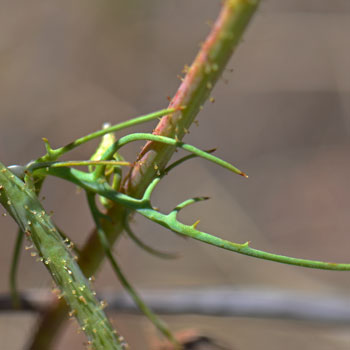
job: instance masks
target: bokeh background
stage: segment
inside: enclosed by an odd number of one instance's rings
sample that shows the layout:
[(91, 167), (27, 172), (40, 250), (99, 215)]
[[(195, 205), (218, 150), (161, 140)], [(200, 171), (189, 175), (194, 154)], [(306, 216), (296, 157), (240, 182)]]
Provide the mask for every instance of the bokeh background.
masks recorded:
[[(155, 195), (155, 204), (167, 211), (184, 199), (199, 195), (211, 196), (212, 200), (187, 209), (181, 218), (189, 224), (201, 218), (200, 229), (240, 243), (251, 239), (253, 247), (287, 255), (340, 262), (350, 261), (350, 192), (349, 188), (350, 74), (350, 2), (346, 0), (264, 0), (239, 48), (213, 93), (216, 102), (205, 106), (186, 141), (205, 149), (218, 147), (217, 155), (233, 163), (250, 175), (248, 181), (202, 160), (192, 160), (165, 178)], [(44, 153), (42, 137), (48, 138), (53, 146), (59, 146), (99, 128), (106, 121), (114, 123), (165, 107), (179, 84), (178, 77), (185, 64), (190, 64), (220, 8), (220, 0), (74, 0), (46, 1), (1, 0), (0, 20), (0, 160), (6, 164), (24, 164)], [(181, 238), (136, 216), (132, 228), (147, 242), (163, 249), (182, 253), (178, 261), (163, 261), (146, 254), (124, 238), (119, 243), (115, 253), (134, 286), (145, 289), (218, 286), (247, 287), (259, 289), (273, 288), (321, 295), (332, 293), (350, 295), (349, 273), (307, 270), (249, 258)], [(194, 327), (228, 345), (230, 349), (350, 349), (350, 334), (348, 326), (278, 320), (184, 316), (165, 317), (174, 331)], [(79, 243), (83, 243), (92, 227), (83, 195), (70, 185), (50, 178), (43, 189), (46, 209), (53, 210), (55, 221)], [(2, 313), (0, 317), (1, 348), (9, 350), (23, 350), (35, 326), (36, 314)], [(147, 349), (147, 342), (155, 333), (143, 316), (111, 314), (114, 324), (128, 340), (132, 349)], [(8, 292), (7, 278), (16, 228), (10, 217), (1, 217), (0, 293)], [(25, 251), (20, 266), (20, 288), (52, 288), (46, 270)], [(72, 323), (62, 333), (54, 349), (83, 349), (84, 336), (77, 333), (77, 325)], [(122, 289), (106, 263), (97, 276), (96, 290), (117, 290)], [(92, 143), (76, 151), (72, 158), (87, 159), (97, 144)], [(143, 143), (128, 146), (123, 155), (132, 161)], [(133, 130), (151, 131), (155, 124), (150, 123)]]

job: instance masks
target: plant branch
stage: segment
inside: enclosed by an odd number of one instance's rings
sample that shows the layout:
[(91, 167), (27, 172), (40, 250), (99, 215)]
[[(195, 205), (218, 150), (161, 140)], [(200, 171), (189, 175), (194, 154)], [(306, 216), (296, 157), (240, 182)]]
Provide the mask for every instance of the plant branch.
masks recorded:
[(86, 334), (92, 347), (97, 350), (124, 350), (123, 343), (119, 339), (90, 287), (89, 283), (81, 271), (73, 256), (53, 224), (49, 216), (44, 210), (34, 192), (23, 182), (7, 169), (4, 165), (0, 162), (0, 202), (17, 223), (20, 228), (33, 243), (37, 251), (32, 254), (37, 255), (47, 268), (60, 291), (60, 297), (64, 297), (72, 313), (77, 319), (82, 329)]
[[(171, 108), (175, 108), (173, 115), (168, 114), (160, 122), (153, 134), (167, 136), (181, 140), (195, 119), (198, 112), (205, 102), (234, 50), (241, 39), (243, 33), (259, 2), (258, 0), (227, 0), (223, 3), (221, 12), (215, 24), (193, 63), (180, 87), (170, 103)], [(144, 148), (140, 154), (136, 165), (129, 174), (128, 181), (124, 183), (123, 192), (136, 197), (142, 197), (145, 190), (157, 174), (154, 164), (158, 164), (160, 172), (164, 169), (174, 151), (174, 147), (160, 144), (156, 142), (149, 142)], [(31, 349), (35, 350), (48, 349), (53, 338), (63, 321), (66, 308), (62, 300), (59, 304), (53, 305), (49, 312), (43, 318), (33, 342)], [(104, 250), (99, 241), (97, 229), (92, 234), (83, 248), (78, 261), (81, 268), (86, 276), (92, 276), (100, 265), (104, 257)], [(111, 246), (122, 233), (124, 228), (123, 224), (128, 212), (121, 204), (115, 204), (107, 210), (107, 214), (112, 220), (103, 220), (101, 224)], [(64, 152), (76, 147), (76, 141), (64, 148)], [(45, 340), (45, 345), (40, 348), (35, 346), (39, 340)], [(46, 336), (47, 326), (52, 332)], [(55, 160), (51, 158), (47, 158), (40, 161)]]
[(131, 229), (128, 220), (125, 220), (124, 227), (126, 233), (135, 244), (148, 253), (163, 259), (175, 259), (179, 257), (179, 254), (173, 253), (164, 252), (156, 249), (146, 244), (136, 236), (132, 230)]
[[(211, 31), (191, 66), (187, 71), (185, 78), (170, 103), (169, 107), (178, 110), (172, 114), (163, 117), (153, 133), (157, 135), (161, 135), (180, 140), (184, 137), (202, 107), (208, 98), (215, 84), (221, 75), (227, 63), (240, 41), (243, 33), (247, 26), (258, 5), (259, 0), (227, 0), (223, 2), (221, 11)], [(124, 187), (125, 192), (135, 197), (140, 197), (158, 171), (153, 168), (155, 163), (162, 172), (176, 148), (163, 145), (156, 142), (148, 142), (139, 154), (137, 162), (131, 171)]]
[(47, 139), (43, 138), (46, 146), (47, 154), (37, 160), (40, 162), (50, 161), (55, 160), (64, 154), (74, 149), (83, 144), (92, 140), (103, 136), (109, 133), (115, 132), (133, 126), (147, 122), (152, 120), (157, 119), (167, 114), (175, 112), (177, 110), (174, 108), (170, 108), (166, 109), (160, 110), (159, 111), (135, 118), (117, 124), (97, 131), (82, 137), (64, 146), (57, 149), (52, 149)]
[(94, 219), (101, 243), (105, 250), (106, 255), (114, 271), (123, 287), (132, 298), (138, 307), (144, 314), (155, 326), (167, 339), (173, 343), (176, 348), (180, 349), (180, 344), (176, 340), (169, 329), (167, 325), (153, 313), (153, 312), (143, 301), (135, 290), (131, 285), (121, 270), (119, 265), (114, 257), (110, 247), (104, 231), (100, 224), (101, 214), (96, 206), (95, 199), (95, 193), (87, 193), (87, 197), (88, 203)]
[[(62, 178), (71, 182), (81, 187), (87, 191), (92, 192), (118, 203), (129, 209), (137, 212), (150, 220), (159, 224), (169, 229), (174, 232), (203, 242), (217, 247), (256, 258), (268, 260), (286, 264), (317, 269), (344, 271), (350, 271), (350, 263), (336, 263), (319, 261), (290, 257), (266, 252), (251, 248), (249, 242), (241, 244), (228, 241), (207, 233), (197, 230), (198, 220), (192, 225), (186, 225), (177, 220), (177, 215), (180, 210), (185, 207), (196, 202), (208, 199), (207, 197), (200, 197), (187, 200), (180, 204), (172, 211), (168, 214), (164, 214), (152, 207), (150, 198), (155, 186), (160, 181), (161, 177), (155, 178), (149, 186), (152, 189), (146, 191), (142, 199), (137, 199), (116, 191), (106, 182), (97, 182), (92, 179), (90, 181), (85, 179), (83, 172), (70, 168), (52, 168), (45, 170), (48, 174)], [(83, 176), (83, 180), (79, 178)]]
[(24, 233), (19, 227), (17, 234), (16, 241), (13, 253), (9, 278), (10, 284), (10, 288), (12, 299), (13, 305), (15, 308), (19, 308), (21, 306), (17, 287), (17, 274), (20, 257), (20, 252), (21, 250), (24, 237)]

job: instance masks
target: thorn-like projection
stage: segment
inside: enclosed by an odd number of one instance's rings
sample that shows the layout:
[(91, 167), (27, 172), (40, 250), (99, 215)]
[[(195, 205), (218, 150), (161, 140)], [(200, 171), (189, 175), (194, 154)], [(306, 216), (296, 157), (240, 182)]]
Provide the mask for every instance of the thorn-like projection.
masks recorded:
[(158, 166), (155, 162), (154, 166), (154, 170), (156, 170), (157, 176), (161, 176), (159, 175), (161, 174)]
[(252, 241), (248, 241), (242, 244), (243, 249), (244, 248), (249, 247), (249, 246), (251, 242)]
[(86, 305), (87, 303), (86, 298), (85, 300), (84, 296), (79, 296), (79, 298), (78, 298), (82, 303)]
[(199, 218), (193, 225), (192, 223), (192, 228), (196, 229), (197, 226), (200, 222)]
[(100, 305), (101, 309), (105, 309), (108, 305), (108, 304), (105, 300), (101, 300), (100, 303)]
[(178, 75), (177, 74), (177, 78), (182, 82), (184, 81), (184, 78), (182, 76)]
[(187, 74), (189, 71), (190, 67), (186, 64), (183, 69), (182, 72), (182, 73)]
[(47, 138), (43, 137), (42, 140), (44, 142), (46, 151), (48, 152), (46, 153), (50, 156), (52, 155), (54, 151), (51, 146)]

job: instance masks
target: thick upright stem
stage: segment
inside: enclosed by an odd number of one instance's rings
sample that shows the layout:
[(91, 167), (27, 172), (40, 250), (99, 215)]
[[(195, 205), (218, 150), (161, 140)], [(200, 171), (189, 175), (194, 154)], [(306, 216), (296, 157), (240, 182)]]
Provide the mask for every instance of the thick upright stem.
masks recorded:
[[(169, 108), (175, 108), (177, 112), (163, 117), (153, 133), (181, 140), (195, 119), (199, 111), (209, 96), (215, 84), (221, 75), (228, 61), (241, 39), (242, 35), (258, 5), (258, 0), (228, 0), (223, 3), (222, 9), (210, 33), (188, 71), (182, 83), (170, 103)], [(155, 175), (158, 169), (162, 170), (170, 159), (175, 149), (169, 146), (155, 142), (148, 142), (138, 156), (138, 161), (131, 171), (125, 186), (125, 192), (136, 197), (140, 197)]]
[(17, 223), (21, 229), (33, 243), (38, 252), (33, 252), (33, 256), (38, 255), (39, 260), (44, 263), (71, 310), (71, 315), (76, 317), (87, 336), (94, 350), (124, 350), (125, 347), (117, 335), (102, 309), (88, 281), (82, 272), (69, 249), (53, 224), (49, 215), (45, 212), (33, 190), (8, 170), (1, 162), (0, 164), (0, 202)]
[[(67, 318), (69, 309), (63, 298), (59, 300), (55, 300), (41, 318), (33, 338), (28, 348), (30, 350), (47, 350), (51, 348), (64, 322)], [(86, 243), (81, 251), (78, 261), (79, 266), (86, 277), (91, 277), (98, 269), (105, 255), (104, 250), (97, 235), (94, 231)], [(109, 210), (107, 214), (113, 221), (105, 220), (102, 223), (108, 235), (108, 239), (111, 245), (113, 244), (120, 235), (123, 229), (122, 225), (125, 209), (117, 204)]]

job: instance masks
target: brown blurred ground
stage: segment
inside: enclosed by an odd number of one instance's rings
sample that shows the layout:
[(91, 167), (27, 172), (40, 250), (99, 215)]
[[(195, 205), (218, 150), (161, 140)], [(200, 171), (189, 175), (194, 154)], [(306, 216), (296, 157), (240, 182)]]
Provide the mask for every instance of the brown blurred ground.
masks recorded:
[[(200, 228), (238, 242), (251, 240), (254, 247), (288, 255), (343, 262), (349, 261), (350, 195), (349, 185), (350, 75), (349, 60), (350, 2), (346, 0), (265, 0), (229, 67), (214, 93), (216, 103), (207, 105), (199, 117), (199, 127), (193, 126), (187, 141), (206, 149), (218, 146), (218, 155), (234, 163), (250, 175), (249, 181), (196, 159), (176, 170), (164, 180), (155, 196), (156, 205), (167, 210), (188, 197), (208, 194), (213, 200), (187, 209), (182, 219), (189, 223), (201, 218)], [(106, 121), (113, 123), (167, 106), (166, 96), (174, 94), (179, 83), (176, 77), (185, 65), (190, 63), (209, 29), (206, 23), (217, 15), (220, 1), (191, 0), (105, 1), (79, 0), (43, 1), (3, 0), (0, 15), (0, 159), (7, 164), (25, 163), (43, 153), (42, 137), (47, 137), (55, 147), (97, 129)], [(123, 239), (116, 252), (131, 281), (140, 288), (214, 285), (218, 284), (281, 288), (318, 293), (337, 291), (348, 295), (350, 288), (349, 274), (301, 269), (255, 260), (179, 238), (137, 216), (133, 229), (146, 240), (161, 248), (181, 252), (182, 258), (176, 262), (160, 261), (142, 252), (129, 241)], [(271, 320), (178, 316), (165, 318), (174, 330), (196, 327), (237, 349), (350, 349), (349, 327)], [(50, 178), (44, 190), (46, 207), (54, 212), (55, 221), (79, 242), (83, 242), (92, 226), (82, 195), (72, 195), (72, 187)], [(35, 316), (3, 313), (0, 317), (1, 349), (22, 350), (34, 326)], [(133, 349), (143, 349), (153, 331), (148, 322), (137, 316), (113, 315), (116, 326), (129, 341)], [(1, 292), (8, 291), (7, 276), (14, 238), (15, 226), (10, 219), (1, 217), (2, 244), (0, 258)], [(50, 288), (47, 272), (26, 253), (21, 263), (21, 288), (39, 287)], [(83, 335), (76, 335), (76, 325), (71, 325), (54, 349), (82, 349)], [(96, 285), (98, 289), (120, 289), (107, 264), (100, 273)], [(76, 159), (88, 158), (95, 145), (89, 145), (73, 154)], [(141, 144), (126, 149), (126, 158), (133, 159)], [(152, 131), (152, 124), (134, 129)]]

